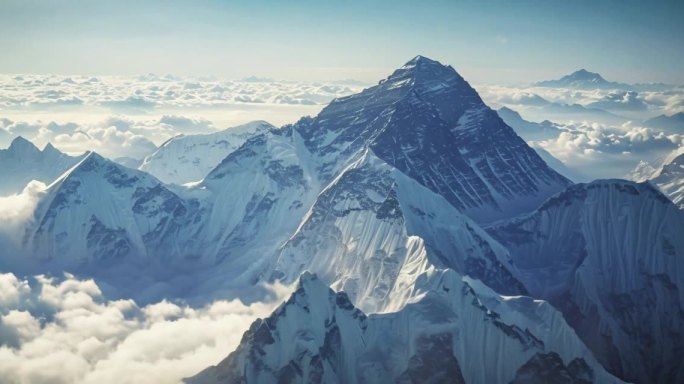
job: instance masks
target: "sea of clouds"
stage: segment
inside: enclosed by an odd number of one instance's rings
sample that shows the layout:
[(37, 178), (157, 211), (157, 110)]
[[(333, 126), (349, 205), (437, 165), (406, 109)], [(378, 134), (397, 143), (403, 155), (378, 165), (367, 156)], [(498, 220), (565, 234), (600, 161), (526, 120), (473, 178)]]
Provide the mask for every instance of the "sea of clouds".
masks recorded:
[(254, 77), (238, 80), (223, 80), (216, 78), (188, 78), (150, 74), (136, 77), (116, 76), (102, 76), (96, 77), (45, 75), (0, 75), (0, 106), (6, 108), (84, 105), (143, 110), (163, 106), (181, 107), (196, 106), (204, 107), (238, 103), (313, 105), (324, 104), (335, 98), (357, 92), (362, 86), (354, 82), (340, 83), (313, 83), (290, 81), (279, 81)]
[(0, 148), (7, 147), (14, 137), (22, 136), (41, 147), (50, 142), (58, 149), (73, 154), (91, 150), (110, 158), (125, 157), (140, 159), (154, 151), (157, 146), (172, 137), (181, 134), (207, 133), (257, 120), (265, 120), (276, 125), (290, 124), (307, 115), (316, 115), (330, 100), (360, 91), (364, 85), (350, 81), (338, 83), (313, 83), (275, 80), (252, 77), (240, 80), (224, 80), (213, 78), (184, 78), (172, 76), (150, 75), (136, 77), (112, 76), (0, 75)]
[(229, 300), (217, 300), (199, 307), (164, 300), (143, 306), (130, 299), (108, 300), (94, 280), (78, 278), (66, 273), (58, 278), (41, 275), (24, 278), (10, 273), (0, 274), (0, 376), (2, 383), (43, 383), (47, 384), (74, 383), (121, 384), (132, 383), (176, 383), (225, 358), (238, 344), (243, 334), (257, 317), (267, 317), (291, 291), (290, 287), (276, 285), (267, 287), (271, 294), (257, 302), (246, 304), (237, 299)]
[(585, 175), (590, 179), (603, 178), (622, 178), (632, 170), (642, 161), (658, 165), (671, 153), (684, 145), (684, 126), (678, 131), (664, 131), (643, 125), (645, 121), (659, 115), (671, 115), (684, 111), (684, 87), (654, 84), (634, 86), (643, 90), (630, 90), (551, 88), (521, 85), (517, 86), (483, 85), (475, 86), (483, 99), (491, 107), (497, 109), (505, 106), (519, 113), (524, 119), (534, 122), (549, 120), (559, 125), (558, 136), (530, 143), (534, 146), (543, 148), (570, 168)]

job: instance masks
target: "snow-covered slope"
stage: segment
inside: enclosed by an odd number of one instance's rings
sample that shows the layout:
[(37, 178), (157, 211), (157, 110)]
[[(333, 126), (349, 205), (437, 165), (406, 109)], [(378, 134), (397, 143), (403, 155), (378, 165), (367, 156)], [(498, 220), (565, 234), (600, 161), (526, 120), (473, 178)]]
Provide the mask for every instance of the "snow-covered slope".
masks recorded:
[(665, 194), (679, 207), (684, 209), (684, 150), (680, 150), (681, 153), (672, 159), (668, 159), (666, 163), (657, 171), (652, 176), (650, 182), (654, 184)]
[(225, 267), (225, 272), (233, 276), (242, 275), (246, 281), (253, 281), (262, 275), (274, 256), (276, 251), (295, 231), (301, 219), (315, 200), (321, 188), (311, 173), (307, 160), (308, 154), (296, 132), (286, 129), (266, 133), (249, 139), (244, 145), (224, 159), (196, 188), (210, 193), (206, 203), (208, 215), (204, 221), (203, 253), (209, 254)]
[(643, 182), (649, 180), (657, 171), (648, 161), (641, 160), (634, 169), (625, 175), (625, 179), (637, 182)]
[(32, 180), (37, 180), (47, 184), (51, 183), (63, 173), (82, 159), (84, 155), (74, 157), (64, 154), (49, 144), (41, 151), (29, 141), (21, 137), (16, 137), (6, 150), (0, 149), (0, 197), (18, 193)]
[(452, 270), (432, 270), (421, 275), (412, 302), (399, 312), (367, 316), (353, 305), (345, 293), (336, 293), (315, 276), (307, 272), (303, 274), (293, 295), (268, 318), (256, 321), (245, 334), (238, 349), (217, 365), (206, 369), (186, 382), (198, 384), (236, 383), (506, 383), (515, 380), (522, 382), (544, 378), (552, 382), (587, 382), (616, 383), (620, 381), (606, 373), (563, 320), (561, 315), (547, 303), (524, 297), (501, 297), (476, 282), (462, 278)]
[[(143, 172), (126, 168), (92, 152), (50, 186), (36, 209), (34, 222), (27, 230), (24, 242), (34, 258), (57, 265), (67, 270), (83, 267), (95, 263), (101, 267), (103, 263), (112, 265), (123, 264), (140, 267), (178, 256), (185, 246), (183, 240), (187, 238), (185, 224), (189, 222), (197, 209), (197, 202), (183, 200), (153, 177)], [(152, 255), (160, 256), (156, 260)]]
[(378, 157), (445, 198), (452, 204), (479, 222), (487, 222), (532, 210), (543, 200), (571, 183), (547, 166), (532, 149), (481, 100), (477, 92), (452, 68), (418, 55), (376, 86), (354, 95), (335, 100), (313, 119), (304, 119), (294, 126), (304, 139), (307, 147), (315, 156), (321, 180), (329, 181), (362, 154), (365, 148), (370, 147)]
[(370, 151), (349, 167), (321, 192), (296, 232), (280, 250), (273, 276), (287, 282), (295, 281), (303, 269), (315, 272), (329, 285), (348, 294), (353, 303), (368, 312), (395, 310), (405, 305), (409, 292), (420, 274), (433, 267), (448, 267), (482, 280), (500, 292), (517, 295), (526, 291), (511, 269), (508, 253), (485, 232), (441, 197), (378, 158)]
[(515, 266), (521, 271), (523, 280), (533, 296), (547, 299), (563, 312), (565, 317), (608, 370), (625, 379), (638, 382), (684, 382), (684, 362), (682, 358), (684, 343), (684, 214), (656, 189), (648, 183), (639, 184), (618, 180), (603, 180), (573, 186), (544, 203), (537, 211), (523, 218), (500, 224), (490, 229), (490, 233), (511, 251)]
[(240, 126), (229, 128), (219, 132), (175, 137), (167, 141), (156, 151), (144, 159), (139, 169), (148, 172), (165, 183), (184, 184), (190, 182), (200, 181), (229, 154), (240, 146), (248, 139), (275, 127), (264, 121), (255, 121)]

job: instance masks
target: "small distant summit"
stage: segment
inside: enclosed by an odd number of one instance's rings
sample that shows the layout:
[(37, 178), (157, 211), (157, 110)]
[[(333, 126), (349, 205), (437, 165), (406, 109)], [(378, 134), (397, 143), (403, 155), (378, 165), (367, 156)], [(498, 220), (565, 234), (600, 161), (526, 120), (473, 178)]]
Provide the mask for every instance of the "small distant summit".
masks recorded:
[(64, 154), (56, 148), (50, 143), (48, 142), (42, 151), (45, 154), (51, 154), (55, 155)]
[(15, 157), (22, 158), (25, 160), (29, 158), (44, 157), (48, 156), (53, 159), (59, 157), (66, 156), (65, 154), (57, 149), (50, 143), (49, 143), (41, 150), (32, 142), (21, 136), (16, 136), (6, 150), (0, 150), (0, 152), (3, 152), (7, 155), (11, 155)]
[(574, 88), (583, 89), (621, 89), (626, 90), (631, 89), (631, 85), (608, 81), (598, 73), (589, 71), (583, 68), (568, 75), (566, 75), (556, 80), (550, 80), (538, 82), (534, 84), (535, 86), (544, 87)]
[(13, 139), (8, 148), (4, 150), (0, 150), (0, 156), (5, 157), (14, 158), (20, 161), (24, 160), (25, 161), (29, 160), (33, 161), (42, 157), (42, 151), (37, 147), (30, 141), (21, 136), (17, 136), (17, 137)]
[(24, 154), (29, 153), (39, 153), (40, 151), (33, 143), (26, 139), (21, 136), (17, 136), (11, 143), (7, 150), (12, 153), (20, 153)]
[(35, 180), (48, 184), (54, 180), (80, 161), (85, 156), (70, 156), (63, 153), (50, 144), (46, 145), (42, 151), (32, 142), (21, 136), (16, 136), (7, 149), (0, 149), (0, 178), (3, 182), (0, 186), (0, 196), (12, 194), (21, 192), (28, 182)]
[(266, 77), (261, 77), (253, 75), (242, 78), (238, 81), (252, 83), (265, 83), (272, 82), (276, 81), (272, 78)]
[(684, 131), (684, 112), (679, 112), (669, 116), (664, 114), (647, 120), (643, 122), (643, 125), (647, 127), (662, 130), (668, 133), (679, 133)]
[(582, 80), (587, 80), (597, 82), (607, 82), (599, 73), (591, 72), (585, 69), (581, 69), (569, 75), (563, 77), (563, 79)]

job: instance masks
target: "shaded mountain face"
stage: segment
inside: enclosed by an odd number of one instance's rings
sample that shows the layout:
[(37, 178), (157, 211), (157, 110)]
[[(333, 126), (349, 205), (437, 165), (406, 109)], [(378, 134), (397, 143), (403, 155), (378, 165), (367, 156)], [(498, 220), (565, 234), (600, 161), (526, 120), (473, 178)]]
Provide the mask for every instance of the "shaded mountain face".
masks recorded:
[(522, 297), (503, 300), (475, 282), (461, 278), (452, 270), (425, 273), (415, 287), (417, 292), (414, 301), (398, 312), (366, 315), (352, 304), (345, 293), (332, 291), (315, 275), (304, 273), (291, 297), (264, 320), (257, 320), (244, 335), (237, 349), (217, 365), (206, 369), (186, 382), (197, 384), (232, 383), (475, 383), (483, 382), (502, 383), (522, 378), (542, 382), (558, 378), (577, 379), (568, 383), (592, 382), (615, 383), (621, 382), (605, 372), (554, 309), (550, 305)]
[(447, 199), (451, 204), (479, 222), (487, 222), (516, 215), (531, 210), (546, 198), (567, 186), (571, 182), (547, 166), (534, 151), (482, 101), (474, 89), (450, 67), (420, 56), (409, 62), (378, 85), (355, 95), (335, 100), (313, 119), (305, 119), (294, 126), (304, 139), (307, 147), (317, 158), (318, 172), (322, 180), (329, 180), (361, 153), (364, 148), (371, 148), (378, 157)]
[(434, 267), (448, 268), (484, 281), (491, 287), (502, 293), (513, 295), (526, 293), (525, 287), (518, 281), (510, 264), (508, 252), (493, 240), (476, 224), (453, 207), (446, 200), (381, 160), (369, 151), (356, 163), (349, 167), (318, 195), (317, 199), (296, 231), (280, 249), (273, 276), (288, 283), (296, 281), (303, 270), (314, 271), (334, 289), (345, 292), (356, 305), (368, 312), (383, 312), (402, 308), (410, 297), (409, 293), (420, 274)]
[(513, 128), (518, 135), (528, 142), (533, 141), (550, 139), (559, 137), (560, 133), (566, 131), (563, 127), (547, 120), (540, 123), (537, 123), (525, 120), (521, 117), (519, 113), (506, 107), (503, 107), (496, 111), (497, 113), (507, 125)]
[(247, 124), (208, 134), (181, 136), (174, 137), (166, 142), (156, 151), (144, 159), (139, 169), (149, 173), (165, 183), (171, 183), (179, 185), (187, 183), (200, 181), (227, 156), (243, 144), (247, 139), (275, 128), (275, 127), (264, 121), (255, 121)]
[(510, 250), (514, 265), (521, 274), (521, 279), (533, 296), (548, 300), (564, 313), (566, 319), (609, 371), (629, 381), (642, 382), (682, 382), (684, 370), (681, 352), (684, 348), (684, 261), (684, 239), (681, 232), (684, 227), (684, 213), (651, 185), (617, 180), (605, 180), (575, 185), (545, 203), (531, 215), (492, 227), (489, 232)]
[(5, 196), (18, 193), (32, 180), (37, 180), (46, 184), (50, 183), (81, 160), (84, 155), (78, 156), (70, 156), (61, 152), (49, 144), (41, 151), (31, 142), (21, 137), (16, 137), (8, 148), (0, 151), (0, 196)]
[(684, 112), (680, 112), (669, 116), (665, 115), (661, 115), (647, 120), (643, 122), (644, 126), (657, 129), (662, 130), (668, 133), (680, 133), (684, 132)]
[(573, 88), (586, 89), (631, 89), (630, 85), (605, 80), (600, 74), (588, 71), (584, 69), (581, 69), (568, 75), (564, 76), (557, 80), (550, 80), (538, 82), (534, 84), (535, 86), (546, 87)]

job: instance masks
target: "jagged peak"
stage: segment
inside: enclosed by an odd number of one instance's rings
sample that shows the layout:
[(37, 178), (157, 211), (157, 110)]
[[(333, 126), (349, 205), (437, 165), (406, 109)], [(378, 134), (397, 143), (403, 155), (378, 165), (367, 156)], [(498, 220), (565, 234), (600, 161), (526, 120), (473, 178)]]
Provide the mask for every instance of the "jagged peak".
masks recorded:
[(404, 64), (403, 66), (396, 70), (386, 79), (379, 83), (389, 85), (393, 88), (395, 84), (417, 85), (435, 82), (444, 82), (455, 81), (462, 82), (463, 78), (451, 66), (442, 64), (440, 62), (418, 55)]
[(346, 292), (342, 291), (337, 292), (322, 280), (315, 273), (305, 270), (300, 276), (297, 283), (296, 288), (288, 300), (274, 314), (276, 317), (284, 311), (284, 307), (291, 305), (302, 306), (307, 307), (307, 313), (309, 310), (309, 305), (319, 306), (320, 309), (326, 307), (330, 310), (341, 310), (352, 314), (354, 317), (363, 320), (367, 316), (351, 302)]
[(48, 142), (44, 148), (43, 147), (42, 153), (46, 154), (63, 155), (64, 153), (59, 150), (52, 145), (52, 144)]
[(12, 153), (18, 154), (23, 153), (39, 153), (40, 151), (32, 142), (28, 140), (21, 136), (17, 136), (11, 143), (7, 150)]

